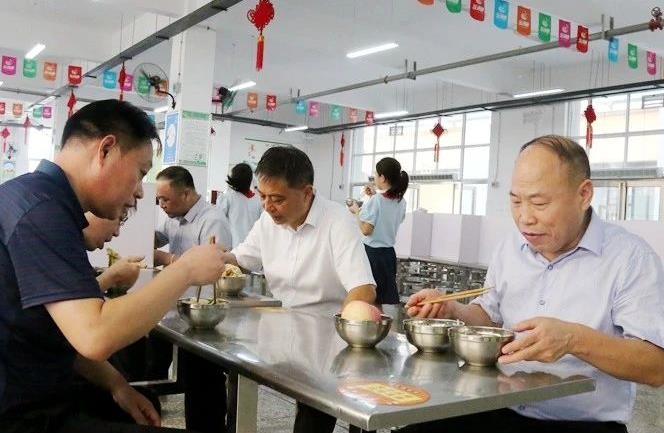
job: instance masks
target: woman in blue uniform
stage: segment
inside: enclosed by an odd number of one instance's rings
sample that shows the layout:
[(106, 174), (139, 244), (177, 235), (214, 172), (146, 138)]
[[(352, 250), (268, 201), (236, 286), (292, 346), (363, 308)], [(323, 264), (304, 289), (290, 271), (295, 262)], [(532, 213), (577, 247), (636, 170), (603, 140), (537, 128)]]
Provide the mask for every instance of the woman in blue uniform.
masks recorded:
[(245, 163), (239, 163), (232, 168), (231, 173), (227, 178), (228, 190), (222, 197), (218, 205), (229, 220), (232, 238), (232, 246), (233, 248), (242, 243), (255, 223), (259, 218), (262, 211), (262, 206), (259, 197), (252, 191), (251, 186), (253, 178), (253, 172), (250, 166)]
[(364, 237), (365, 248), (377, 286), (376, 304), (399, 304), (399, 297), (396, 282), (397, 261), (394, 246), (398, 228), (405, 218), (406, 202), (403, 197), (408, 187), (409, 181), (408, 173), (401, 170), (401, 165), (395, 158), (387, 157), (382, 159), (376, 164), (375, 183), (377, 191), (369, 188), (365, 191), (370, 197), (363, 205), (361, 209), (355, 203), (350, 207), (351, 211), (358, 215), (360, 229)]

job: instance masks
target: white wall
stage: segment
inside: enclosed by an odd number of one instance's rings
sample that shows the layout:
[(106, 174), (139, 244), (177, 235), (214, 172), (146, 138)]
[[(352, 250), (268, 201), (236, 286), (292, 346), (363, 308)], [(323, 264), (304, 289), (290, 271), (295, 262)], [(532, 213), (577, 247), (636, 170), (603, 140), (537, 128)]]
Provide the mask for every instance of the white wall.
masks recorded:
[(487, 196), (487, 216), (509, 216), (509, 203), (508, 196), (511, 183), (512, 168), (521, 146), (535, 137), (547, 134), (566, 134), (564, 104), (552, 105), (500, 111), (494, 113), (492, 117), (492, 125), (489, 174), (490, 184)]

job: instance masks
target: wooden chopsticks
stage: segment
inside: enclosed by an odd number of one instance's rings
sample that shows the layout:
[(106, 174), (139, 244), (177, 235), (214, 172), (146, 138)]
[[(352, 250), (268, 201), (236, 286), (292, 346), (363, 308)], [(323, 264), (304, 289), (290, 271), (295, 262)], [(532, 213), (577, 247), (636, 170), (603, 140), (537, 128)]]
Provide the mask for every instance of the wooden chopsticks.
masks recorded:
[(431, 299), (419, 302), (416, 306), (423, 306), (429, 304), (441, 303), (442, 302), (462, 299), (466, 298), (479, 296), (489, 291), (491, 287), (485, 288), (474, 289), (463, 291), (442, 295), (438, 297)]

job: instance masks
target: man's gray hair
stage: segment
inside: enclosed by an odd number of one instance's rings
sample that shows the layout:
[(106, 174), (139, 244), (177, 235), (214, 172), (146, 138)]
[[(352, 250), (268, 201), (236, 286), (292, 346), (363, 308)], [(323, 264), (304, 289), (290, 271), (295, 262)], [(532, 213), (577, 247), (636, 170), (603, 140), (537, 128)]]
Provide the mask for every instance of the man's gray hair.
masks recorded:
[(590, 179), (591, 175), (590, 165), (588, 156), (582, 146), (573, 140), (564, 136), (554, 135), (545, 135), (536, 138), (528, 142), (521, 147), (520, 152), (533, 145), (542, 145), (554, 152), (559, 157), (561, 161), (568, 165), (572, 177), (582, 182), (587, 179)]

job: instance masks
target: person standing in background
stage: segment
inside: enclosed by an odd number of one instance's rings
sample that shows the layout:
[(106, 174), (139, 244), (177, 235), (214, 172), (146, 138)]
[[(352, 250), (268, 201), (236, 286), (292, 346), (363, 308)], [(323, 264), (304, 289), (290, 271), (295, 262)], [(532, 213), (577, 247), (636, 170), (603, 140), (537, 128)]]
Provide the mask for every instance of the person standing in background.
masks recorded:
[(222, 211), (229, 221), (232, 238), (232, 247), (234, 248), (244, 241), (254, 224), (260, 217), (262, 211), (262, 207), (260, 199), (251, 188), (253, 177), (253, 172), (250, 166), (245, 163), (239, 163), (232, 168), (231, 173), (227, 178), (227, 183), (230, 187), (223, 195), (217, 205)]
[(370, 186), (364, 190), (370, 197), (360, 209), (355, 201), (350, 207), (350, 211), (358, 216), (360, 230), (364, 236), (363, 240), (365, 248), (377, 286), (376, 304), (399, 304), (399, 296), (396, 282), (397, 260), (394, 246), (398, 229), (405, 217), (406, 209), (406, 202), (403, 198), (409, 184), (409, 177), (407, 173), (401, 170), (401, 165), (395, 158), (387, 157), (380, 160), (376, 165), (375, 184), (380, 193), (376, 193)]

